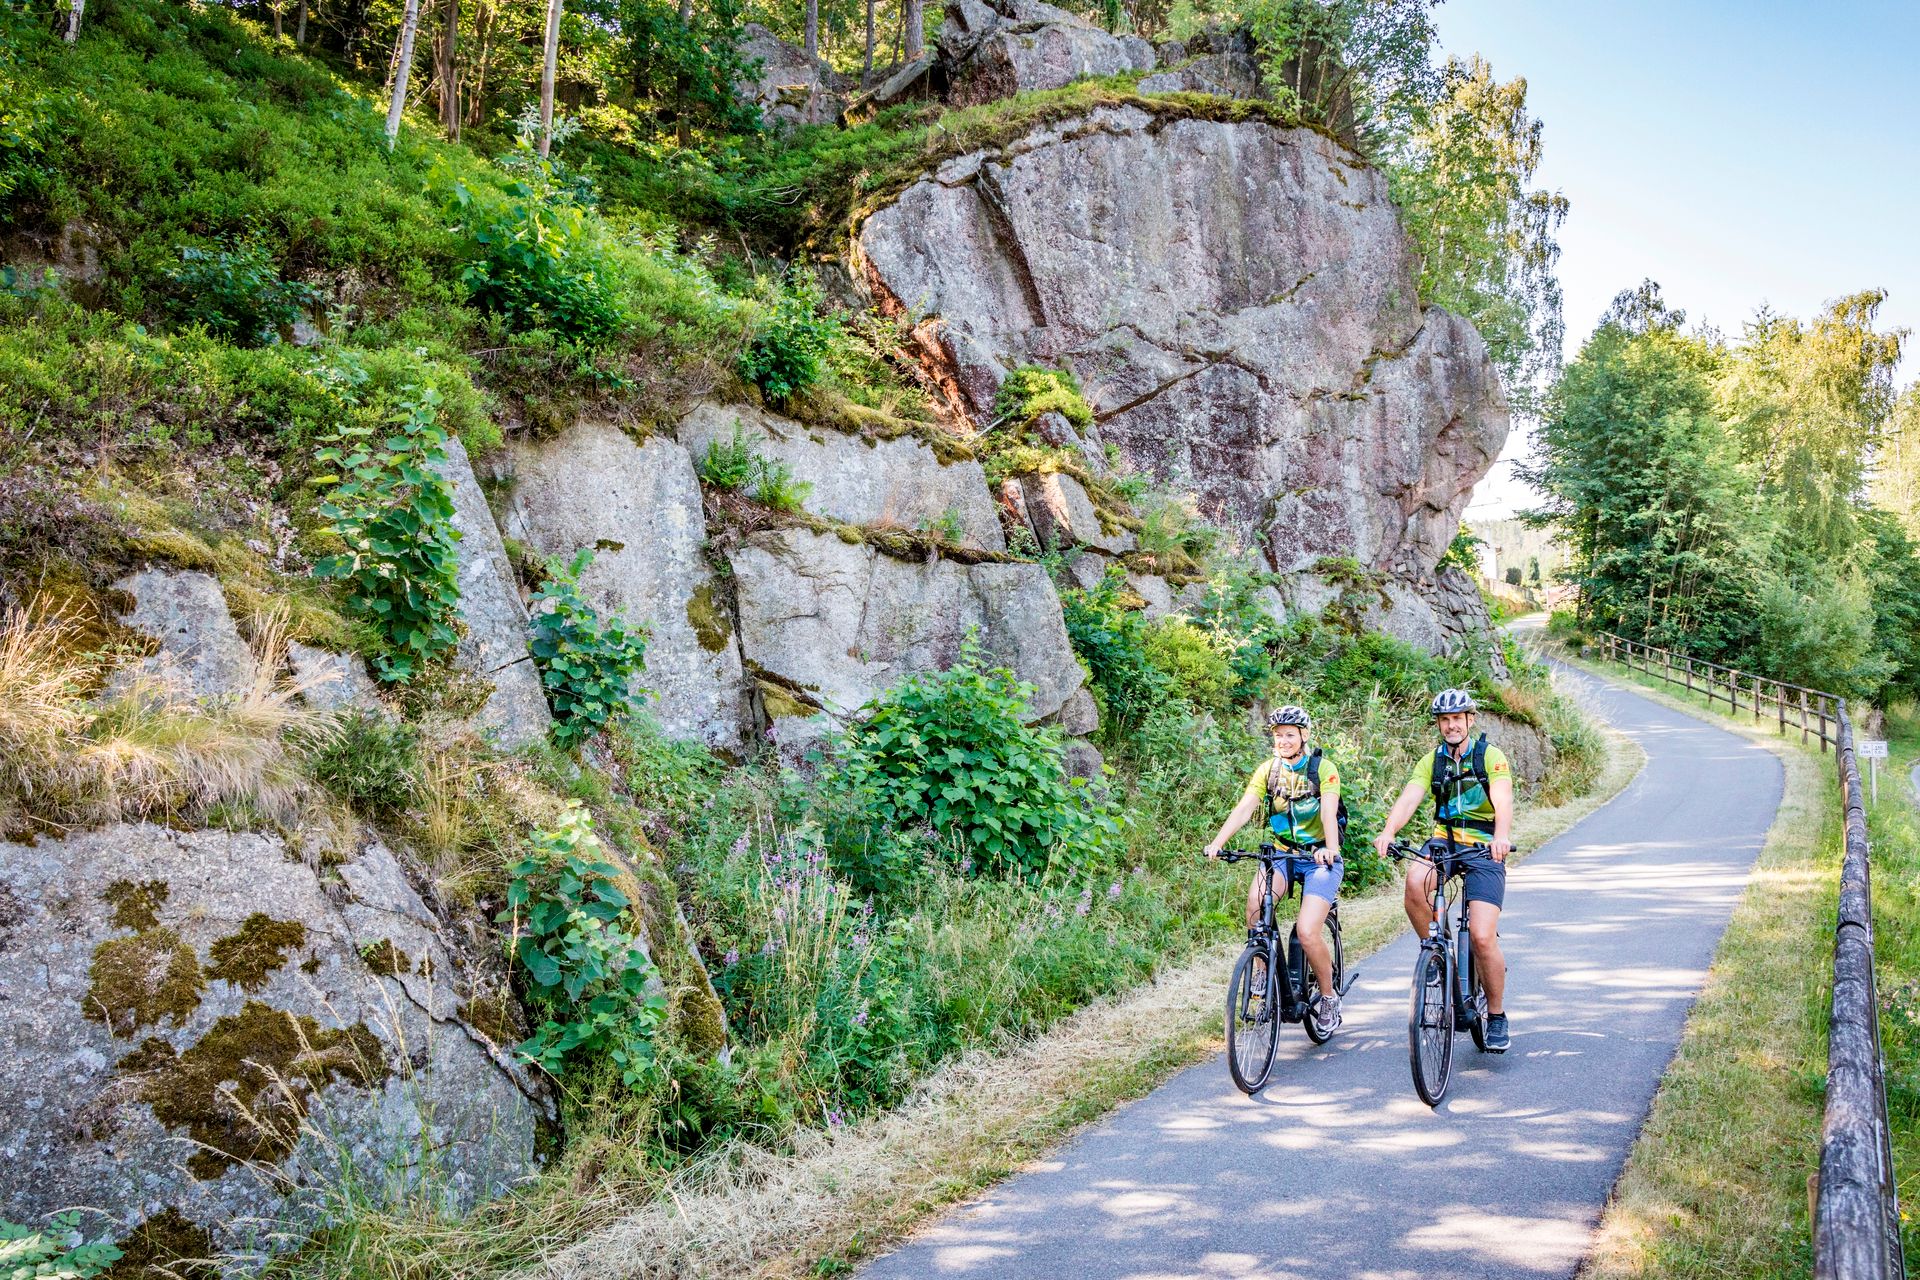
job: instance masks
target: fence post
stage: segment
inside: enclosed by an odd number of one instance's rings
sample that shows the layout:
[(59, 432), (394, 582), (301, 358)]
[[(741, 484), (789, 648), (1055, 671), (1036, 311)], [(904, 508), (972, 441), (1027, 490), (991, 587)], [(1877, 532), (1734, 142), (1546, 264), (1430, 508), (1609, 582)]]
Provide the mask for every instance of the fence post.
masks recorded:
[(1761, 678), (1756, 674), (1753, 678), (1753, 712), (1756, 725), (1761, 721)]
[(1799, 726), (1802, 730), (1803, 746), (1807, 744), (1810, 732), (1809, 717), (1809, 706), (1805, 689), (1799, 689), (1798, 694), (1798, 712)]
[(1786, 726), (1785, 711), (1784, 688), (1776, 681), (1776, 701), (1778, 713), (1778, 734), (1784, 736)]

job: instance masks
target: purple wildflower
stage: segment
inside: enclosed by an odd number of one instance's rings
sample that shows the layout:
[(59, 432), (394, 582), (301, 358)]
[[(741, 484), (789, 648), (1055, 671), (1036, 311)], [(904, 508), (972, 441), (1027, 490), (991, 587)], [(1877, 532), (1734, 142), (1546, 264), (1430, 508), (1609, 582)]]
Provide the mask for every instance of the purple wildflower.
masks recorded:
[(836, 1128), (841, 1127), (844, 1123), (844, 1118), (841, 1112), (836, 1109), (830, 1109), (827, 1114), (827, 1122), (830, 1128)]
[(869, 934), (863, 930), (855, 932), (852, 936), (851, 943), (857, 949), (865, 949), (869, 944), (871, 939)]
[(743, 831), (733, 845), (731, 851), (734, 856), (744, 856), (750, 849), (750, 839), (749, 834)]
[(724, 958), (724, 963), (726, 967), (732, 967), (738, 964), (740, 957), (737, 947), (729, 949)]
[(853, 1017), (852, 1022), (855, 1027), (864, 1027), (868, 1020), (868, 1010), (863, 1007), (856, 1011)]
[(784, 923), (785, 919), (785, 911), (783, 907), (775, 907), (773, 914), (774, 921), (777, 923)]
[(1123, 888), (1119, 881), (1112, 882), (1107, 891), (1107, 897), (1111, 900), (1117, 900), (1123, 895)]

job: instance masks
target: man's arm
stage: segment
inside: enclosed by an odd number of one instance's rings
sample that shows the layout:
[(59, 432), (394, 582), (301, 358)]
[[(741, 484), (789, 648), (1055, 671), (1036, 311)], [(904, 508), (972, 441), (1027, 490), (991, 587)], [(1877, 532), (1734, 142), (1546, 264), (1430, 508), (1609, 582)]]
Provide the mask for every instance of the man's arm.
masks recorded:
[(1511, 835), (1514, 801), (1513, 784), (1510, 776), (1504, 774), (1490, 778), (1489, 793), (1495, 812), (1494, 832), (1489, 852), (1496, 862), (1504, 862), (1512, 848)]
[(1426, 796), (1426, 787), (1416, 778), (1409, 780), (1387, 817), (1376, 843), (1376, 849), (1382, 858), (1388, 857), (1388, 847), (1392, 840), (1413, 816)]

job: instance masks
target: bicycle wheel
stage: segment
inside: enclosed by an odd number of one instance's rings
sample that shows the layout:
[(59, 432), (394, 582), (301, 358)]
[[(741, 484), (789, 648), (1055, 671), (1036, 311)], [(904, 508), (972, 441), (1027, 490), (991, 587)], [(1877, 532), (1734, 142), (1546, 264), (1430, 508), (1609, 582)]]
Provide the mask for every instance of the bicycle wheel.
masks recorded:
[[(1335, 993), (1341, 992), (1344, 986), (1344, 972), (1343, 951), (1337, 915), (1330, 911), (1326, 926), (1331, 954), (1331, 973)], [(1331, 1037), (1332, 1032), (1322, 1033), (1319, 1029), (1317, 1020), (1310, 1010), (1303, 1019), (1307, 1034), (1314, 1044), (1325, 1044)], [(1311, 965), (1306, 965), (1306, 990), (1310, 993), (1318, 991), (1317, 983), (1311, 972)]]
[(1454, 1032), (1453, 1025), (1454, 1003), (1450, 958), (1444, 950), (1426, 946), (1416, 964), (1409, 1017), (1410, 1065), (1417, 1094), (1430, 1106), (1438, 1106), (1449, 1086)]
[[(1249, 945), (1236, 965), (1229, 983), (1225, 1019), (1229, 1071), (1236, 1085), (1248, 1095), (1262, 1088), (1270, 1072), (1277, 1044), (1278, 1012), (1274, 998), (1278, 976), (1264, 949)], [(1264, 975), (1255, 975), (1256, 966)]]

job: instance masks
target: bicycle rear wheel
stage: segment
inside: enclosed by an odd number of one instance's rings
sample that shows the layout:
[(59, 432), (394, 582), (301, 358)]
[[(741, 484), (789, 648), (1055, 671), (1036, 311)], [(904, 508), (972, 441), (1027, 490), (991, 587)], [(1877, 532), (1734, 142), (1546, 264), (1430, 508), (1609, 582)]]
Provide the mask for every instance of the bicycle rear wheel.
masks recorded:
[[(1342, 990), (1345, 982), (1343, 952), (1337, 914), (1330, 912), (1326, 926), (1328, 942), (1331, 950), (1331, 972), (1333, 988), (1336, 993)], [(1332, 1032), (1321, 1033), (1315, 1014), (1309, 1009), (1303, 1019), (1307, 1035), (1314, 1044), (1324, 1044), (1331, 1036)], [(1310, 965), (1303, 963), (1305, 982), (1303, 989), (1307, 992), (1309, 1001), (1313, 1000), (1313, 993), (1319, 990)]]
[(1449, 1086), (1454, 1035), (1454, 997), (1450, 958), (1444, 949), (1424, 946), (1416, 965), (1412, 990), (1409, 1024), (1410, 1067), (1416, 1092), (1430, 1106), (1438, 1106)]
[(1268, 1079), (1277, 1045), (1278, 1011), (1274, 998), (1280, 978), (1265, 950), (1249, 945), (1236, 965), (1229, 983), (1225, 1021), (1229, 1070), (1236, 1086), (1249, 1095), (1258, 1091)]

